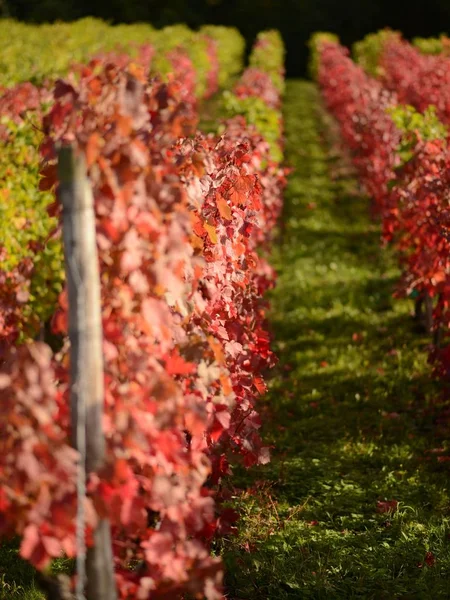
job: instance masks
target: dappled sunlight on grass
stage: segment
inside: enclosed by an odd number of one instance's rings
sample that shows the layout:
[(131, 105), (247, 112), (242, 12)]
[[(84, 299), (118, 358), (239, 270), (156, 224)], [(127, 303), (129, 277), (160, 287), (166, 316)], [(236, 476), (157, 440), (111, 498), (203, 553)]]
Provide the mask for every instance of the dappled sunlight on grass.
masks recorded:
[(286, 101), (287, 155), (295, 169), (289, 180), (281, 242), (271, 257), (280, 279), (272, 297), (271, 325), (280, 362), (274, 372), (268, 396), (262, 401), (265, 440), (274, 447), (272, 463), (237, 475), (242, 491), (234, 500), (243, 516), (238, 537), (226, 541), (221, 548), (227, 564), (228, 597), (235, 600), (258, 599), (412, 599), (449, 598), (448, 579), (450, 568), (449, 460), (446, 424), (439, 421), (439, 412), (443, 410), (437, 385), (432, 379), (426, 351), (429, 340), (416, 330), (409, 301), (392, 299), (399, 274), (394, 257), (380, 246), (379, 225), (369, 218), (369, 202), (355, 191), (358, 187), (348, 172), (333, 180), (328, 173), (336, 168), (336, 152), (328, 153), (322, 138), (323, 126), (316, 91), (311, 84), (292, 81), (288, 86)]

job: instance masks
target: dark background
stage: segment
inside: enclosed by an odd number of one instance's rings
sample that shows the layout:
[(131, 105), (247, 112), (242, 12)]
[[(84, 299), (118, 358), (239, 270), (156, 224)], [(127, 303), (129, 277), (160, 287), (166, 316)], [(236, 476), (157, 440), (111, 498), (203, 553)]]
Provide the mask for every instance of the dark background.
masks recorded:
[(289, 76), (305, 75), (308, 51), (305, 43), (313, 31), (331, 31), (338, 34), (344, 44), (348, 45), (360, 39), (366, 34), (386, 26), (401, 30), (406, 37), (420, 36), (428, 37), (450, 30), (450, 0), (279, 0), (0, 0), (0, 14), (34, 22), (44, 22), (58, 20), (71, 20), (85, 16), (96, 16), (115, 23), (141, 21), (147, 21), (158, 27), (183, 22), (194, 28), (205, 23), (232, 25), (238, 27), (250, 44), (259, 30), (275, 27), (281, 31), (288, 49), (287, 66)]

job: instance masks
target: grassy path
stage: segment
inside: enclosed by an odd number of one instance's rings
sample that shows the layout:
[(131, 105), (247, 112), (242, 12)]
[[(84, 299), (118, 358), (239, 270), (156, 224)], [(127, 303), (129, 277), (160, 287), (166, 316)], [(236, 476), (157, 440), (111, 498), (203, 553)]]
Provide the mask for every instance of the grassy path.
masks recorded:
[(240, 486), (251, 488), (236, 502), (244, 516), (239, 537), (225, 544), (229, 598), (234, 600), (335, 599), (421, 599), (450, 598), (449, 479), (445, 434), (439, 415), (443, 407), (429, 405), (429, 398), (436, 397), (426, 360), (426, 339), (415, 331), (408, 302), (391, 299), (397, 272), (395, 260), (379, 247), (379, 228), (370, 221), (367, 201), (355, 192), (355, 182), (348, 177), (332, 182), (329, 173), (333, 165), (321, 139), (322, 126), (316, 90), (309, 84), (292, 80), (288, 85), (286, 105), (287, 156), (295, 171), (291, 176), (286, 199), (286, 228), (283, 242), (275, 252), (274, 263), (279, 273), (279, 285), (273, 295), (272, 320), (279, 362), (266, 403), (266, 437), (275, 447), (271, 465), (240, 475)]

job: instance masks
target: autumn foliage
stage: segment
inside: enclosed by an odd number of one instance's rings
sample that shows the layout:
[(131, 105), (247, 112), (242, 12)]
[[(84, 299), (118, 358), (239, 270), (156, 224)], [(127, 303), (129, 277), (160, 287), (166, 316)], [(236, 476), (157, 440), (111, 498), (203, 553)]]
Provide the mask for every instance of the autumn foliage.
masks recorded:
[(441, 121), (446, 124), (450, 124), (450, 57), (445, 54), (430, 55), (422, 53), (408, 42), (400, 38), (400, 37), (388, 39), (382, 48), (379, 60), (382, 84), (387, 88), (396, 92), (400, 103), (414, 106), (418, 111), (422, 112), (430, 106), (434, 106)]
[[(403, 274), (398, 287), (399, 294), (420, 299), (431, 298), (434, 304), (433, 327), (435, 333), (448, 331), (450, 324), (450, 239), (449, 234), (450, 216), (448, 201), (450, 154), (446, 126), (449, 122), (450, 90), (448, 86), (448, 57), (444, 55), (423, 55), (415, 48), (396, 35), (386, 36), (379, 55), (379, 77), (373, 78), (351, 60), (346, 49), (335, 42), (323, 42), (320, 51), (319, 81), (327, 107), (338, 120), (343, 138), (352, 153), (353, 160), (365, 188), (373, 200), (382, 220), (384, 241), (394, 245), (398, 252)], [(446, 345), (432, 350), (437, 372), (447, 378), (450, 365), (450, 354)]]
[[(239, 456), (246, 466), (268, 462), (270, 454), (258, 435), (260, 421), (256, 408), (257, 397), (265, 391), (264, 374), (274, 362), (265, 321), (265, 291), (274, 284), (275, 274), (256, 249), (269, 243), (280, 211), (285, 172), (271, 156), (270, 146), (255, 127), (238, 115), (225, 122), (223, 136), (203, 135), (197, 130), (198, 110), (194, 79), (186, 56), (175, 52), (169, 56), (175, 74), (166, 81), (147, 75), (152, 54), (143, 52), (139, 59), (107, 53), (74, 68), (48, 92), (34, 89), (27, 106), (20, 85), (2, 96), (11, 122), (35, 118), (41, 128), (40, 194), (57, 194), (53, 201), (44, 204), (50, 220), (48, 239), (60, 239), (60, 213), (55, 153), (60, 143), (70, 143), (86, 156), (89, 178), (94, 192), (101, 284), (106, 389), (104, 427), (108, 447), (105, 469), (89, 475), (87, 506), (88, 527), (92, 529), (99, 517), (107, 517), (112, 525), (116, 578), (121, 598), (177, 598), (186, 593), (221, 599), (222, 561), (211, 556), (209, 544), (213, 536), (229, 530), (237, 516), (220, 507), (219, 485)], [(0, 273), (2, 280), (0, 311), (0, 386), (7, 423), (0, 437), (0, 535), (21, 535), (21, 555), (43, 570), (54, 557), (75, 555), (76, 453), (69, 445), (70, 433), (67, 325), (67, 297), (64, 289), (50, 322), (56, 353), (43, 342), (21, 344), (29, 315), (24, 308), (46, 239), (28, 245), (27, 255), (14, 267)], [(264, 97), (273, 106), (280, 107), (280, 98), (264, 73), (259, 77), (250, 69), (236, 86), (236, 93)], [(211, 70), (206, 96), (217, 90), (218, 60), (214, 42), (210, 42)], [(50, 98), (46, 110), (37, 99), (43, 94)]]

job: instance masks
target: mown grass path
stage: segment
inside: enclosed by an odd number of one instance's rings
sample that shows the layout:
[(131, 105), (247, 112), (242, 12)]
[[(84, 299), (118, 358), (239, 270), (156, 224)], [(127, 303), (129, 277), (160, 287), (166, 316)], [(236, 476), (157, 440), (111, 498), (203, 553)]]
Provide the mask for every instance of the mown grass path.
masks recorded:
[(337, 167), (323, 140), (323, 124), (316, 89), (309, 83), (290, 81), (285, 104), (288, 161), (294, 169), (287, 189), (284, 238), (274, 253), (273, 262), (279, 273), (278, 287), (273, 294), (271, 319), (279, 361), (265, 402), (265, 438), (275, 446), (271, 465), (238, 475), (241, 487), (249, 489), (235, 501), (242, 516), (239, 537), (226, 541), (223, 551), (227, 565), (228, 597), (234, 600), (333, 599), (421, 599), (450, 598), (449, 479), (446, 420), (442, 418), (445, 407), (435, 402), (438, 395), (426, 358), (427, 338), (415, 330), (408, 302), (391, 298), (398, 272), (395, 259), (379, 246), (379, 226), (370, 220), (368, 201), (358, 194), (354, 181), (347, 175), (333, 181), (330, 174)]

